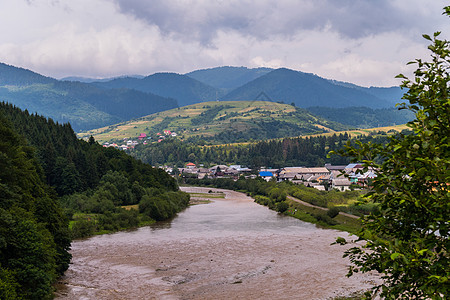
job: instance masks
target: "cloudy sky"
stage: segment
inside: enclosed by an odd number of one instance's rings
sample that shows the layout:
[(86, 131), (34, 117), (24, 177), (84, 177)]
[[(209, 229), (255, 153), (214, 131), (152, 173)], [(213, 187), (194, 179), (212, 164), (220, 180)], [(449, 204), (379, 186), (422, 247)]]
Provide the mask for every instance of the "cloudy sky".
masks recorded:
[(430, 34), (438, 30), (442, 31), (442, 37), (450, 38), (450, 19), (442, 15), (444, 5), (450, 5), (447, 0), (94, 0), (0, 0), (0, 62), (27, 68), (45, 75), (59, 78), (71, 75), (100, 78), (129, 74), (149, 75), (158, 72), (170, 72), (185, 73), (198, 69), (222, 66), (270, 67), (274, 68), (283, 67), (316, 74), (323, 77), (350, 82), (365, 86), (387, 86), (398, 85), (399, 81), (393, 78), (399, 73), (409, 73), (405, 63), (415, 58), (428, 57), (427, 42), (420, 36), (424, 33)]

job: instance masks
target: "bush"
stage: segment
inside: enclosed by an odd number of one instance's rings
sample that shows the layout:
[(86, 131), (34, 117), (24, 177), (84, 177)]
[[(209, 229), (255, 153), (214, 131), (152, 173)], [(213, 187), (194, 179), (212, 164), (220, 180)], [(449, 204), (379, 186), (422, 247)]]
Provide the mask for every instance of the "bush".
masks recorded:
[(339, 209), (336, 207), (331, 207), (327, 212), (327, 216), (329, 216), (331, 218), (335, 218), (339, 213)]
[(72, 226), (71, 233), (72, 238), (80, 238), (87, 237), (93, 235), (96, 230), (96, 224), (92, 221), (84, 219), (80, 219), (80, 220), (74, 222)]
[(331, 218), (326, 214), (314, 214), (313, 216), (315, 217), (318, 222), (322, 222), (327, 224), (330, 225), (337, 225), (338, 223)]
[(280, 202), (279, 201), (276, 205), (276, 210), (281, 213), (284, 213), (289, 207), (288, 203), (287, 203), (284, 201)]

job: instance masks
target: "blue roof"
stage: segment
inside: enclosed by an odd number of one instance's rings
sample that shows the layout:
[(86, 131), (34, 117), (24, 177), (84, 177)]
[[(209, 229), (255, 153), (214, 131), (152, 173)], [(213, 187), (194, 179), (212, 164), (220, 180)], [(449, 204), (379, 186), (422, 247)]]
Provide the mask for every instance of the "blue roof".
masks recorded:
[(272, 172), (266, 171), (261, 171), (260, 173), (259, 171), (259, 176), (264, 177), (271, 177), (273, 176)]

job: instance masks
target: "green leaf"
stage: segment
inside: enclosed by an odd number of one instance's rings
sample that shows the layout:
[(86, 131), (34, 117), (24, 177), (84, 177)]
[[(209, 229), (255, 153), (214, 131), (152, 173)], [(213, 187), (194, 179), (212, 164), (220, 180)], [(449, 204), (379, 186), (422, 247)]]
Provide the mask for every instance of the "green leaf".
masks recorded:
[(432, 40), (430, 36), (426, 34), (421, 35), (426, 39), (430, 41), (432, 41)]
[(390, 257), (393, 261), (394, 260), (398, 258), (399, 257), (403, 256), (401, 253), (395, 252), (396, 253), (392, 253)]

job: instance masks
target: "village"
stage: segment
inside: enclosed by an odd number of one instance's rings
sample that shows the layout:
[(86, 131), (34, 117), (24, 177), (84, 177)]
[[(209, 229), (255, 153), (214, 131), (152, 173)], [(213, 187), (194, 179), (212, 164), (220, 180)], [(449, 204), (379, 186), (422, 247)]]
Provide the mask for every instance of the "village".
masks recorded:
[(327, 164), (323, 167), (285, 167), (277, 169), (265, 168), (261, 168), (258, 170), (254, 170), (238, 165), (216, 165), (210, 168), (205, 168), (201, 166), (197, 167), (194, 163), (190, 162), (183, 168), (175, 169), (171, 167), (163, 167), (168, 173), (174, 176), (187, 177), (192, 177), (200, 179), (205, 178), (231, 178), (236, 180), (241, 176), (248, 178), (253, 178), (260, 177), (267, 181), (273, 180), (278, 182), (289, 181), (296, 184), (300, 184), (320, 190), (329, 190), (336, 189), (340, 191), (344, 191), (356, 188), (366, 188), (370, 187), (373, 179), (377, 176), (373, 170), (369, 170), (364, 172), (362, 164), (354, 163), (342, 166)]
[(141, 144), (146, 145), (150, 143), (152, 141), (161, 142), (167, 138), (170, 137), (177, 137), (177, 133), (169, 130), (164, 130), (162, 134), (158, 132), (155, 139), (154, 139), (150, 136), (145, 133), (140, 133), (140, 134), (137, 138), (137, 140), (126, 138), (123, 139), (123, 144), (121, 145), (114, 143), (105, 142), (102, 146), (106, 148), (111, 147), (118, 149), (125, 150), (123, 151), (134, 149), (137, 145)]
[[(377, 176), (373, 170), (368, 170), (364, 172), (362, 164), (357, 163), (353, 163), (346, 165), (336, 165), (326, 164), (322, 167), (302, 167), (262, 168), (255, 170), (239, 165), (216, 165), (209, 168), (189, 162), (182, 168), (176, 168), (169, 166), (162, 166), (160, 167), (173, 176), (188, 177), (201, 179), (206, 178), (231, 178), (236, 180), (242, 176), (246, 178), (255, 178), (260, 177), (267, 181), (273, 180), (278, 182), (289, 181), (296, 184), (300, 184), (320, 190), (330, 190), (335, 189), (340, 191), (344, 191), (357, 188), (367, 188), (371, 186), (371, 182)], [(104, 143), (102, 147), (114, 147), (125, 151), (133, 149), (140, 144), (146, 145), (152, 142), (160, 142), (168, 138), (177, 137), (176, 133), (169, 130), (164, 130), (163, 133), (157, 133), (155, 139), (145, 133), (141, 133), (136, 139), (123, 138), (124, 144), (120, 145), (113, 143)]]

